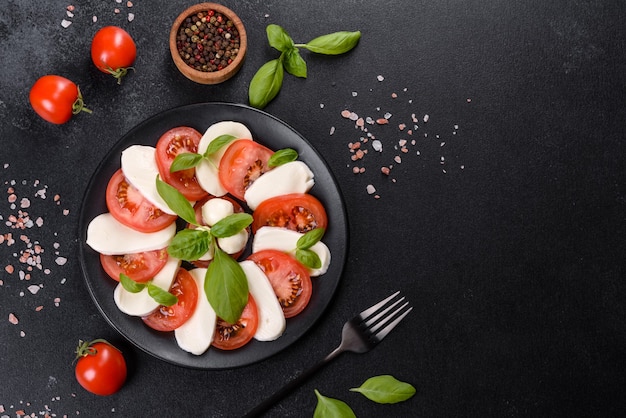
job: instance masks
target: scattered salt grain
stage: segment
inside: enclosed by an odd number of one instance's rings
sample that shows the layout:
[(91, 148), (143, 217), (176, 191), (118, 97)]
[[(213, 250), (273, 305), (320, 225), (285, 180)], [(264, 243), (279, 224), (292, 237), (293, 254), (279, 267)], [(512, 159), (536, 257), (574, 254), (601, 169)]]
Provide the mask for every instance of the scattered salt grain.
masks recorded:
[(28, 285), (28, 290), (33, 294), (37, 294), (37, 293), (41, 288), (40, 286), (36, 285), (30, 285), (29, 287)]
[(74, 14), (72, 12), (68, 10), (69, 11), (66, 11), (67, 16), (70, 18), (74, 17)]
[(55, 260), (56, 264), (60, 266), (66, 264), (67, 260), (67, 258), (63, 257), (57, 257)]
[(92, 18), (92, 22), (95, 23), (96, 23), (98, 19), (96, 15), (93, 15)]
[(129, 13), (127, 18), (129, 22), (132, 22), (133, 21), (135, 16), (134, 13)]
[(375, 193), (376, 191), (375, 187), (371, 184), (368, 184), (366, 188), (367, 193), (370, 194), (370, 195)]
[(8, 319), (11, 324), (16, 325), (20, 322), (19, 321), (17, 317), (12, 313), (9, 313)]
[(359, 94), (355, 91), (352, 92), (352, 97), (355, 97)]
[(375, 151), (380, 152), (382, 152), (383, 148), (382, 142), (379, 140), (375, 140), (373, 141), (372, 142), (372, 147)]
[(401, 157), (399, 156), (395, 156), (394, 159), (395, 162), (399, 164), (402, 162), (401, 159)]
[(331, 126), (329, 134), (332, 136), (333, 135), (335, 131), (335, 127), (333, 126)]
[(429, 119), (429, 115), (427, 114), (425, 114), (423, 118), (423, 122), (426, 123), (427, 123)]
[(61, 22), (61, 26), (64, 28), (68, 28), (71, 24), (72, 22), (68, 20), (64, 19)]
[(378, 81), (381, 82), (385, 79), (384, 78), (382, 75), (378, 75), (377, 78)]

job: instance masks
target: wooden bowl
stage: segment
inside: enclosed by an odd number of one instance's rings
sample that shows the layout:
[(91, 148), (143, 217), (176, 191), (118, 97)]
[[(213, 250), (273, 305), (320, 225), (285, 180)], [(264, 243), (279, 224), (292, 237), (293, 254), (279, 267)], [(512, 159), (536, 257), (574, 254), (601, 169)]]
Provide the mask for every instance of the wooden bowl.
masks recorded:
[[(243, 63), (247, 49), (247, 38), (244, 26), (240, 18), (230, 9), (222, 5), (215, 3), (199, 3), (188, 8), (177, 17), (172, 26), (170, 33), (169, 43), (171, 55), (176, 66), (184, 76), (193, 81), (202, 84), (217, 84), (229, 79), (234, 76), (241, 67)], [(183, 60), (177, 48), (177, 40), (178, 32), (185, 19), (200, 12), (206, 11), (213, 10), (227, 17), (234, 25), (238, 32), (240, 43), (239, 51), (234, 59), (229, 64), (218, 70), (212, 71), (202, 71), (194, 68)]]

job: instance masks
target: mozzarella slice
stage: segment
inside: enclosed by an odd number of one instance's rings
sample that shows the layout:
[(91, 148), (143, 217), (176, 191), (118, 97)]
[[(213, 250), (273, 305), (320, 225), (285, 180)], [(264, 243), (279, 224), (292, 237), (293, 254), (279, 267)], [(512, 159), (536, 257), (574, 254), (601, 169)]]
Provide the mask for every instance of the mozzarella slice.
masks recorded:
[(248, 206), (253, 210), (263, 201), (273, 197), (293, 193), (306, 193), (314, 186), (314, 174), (304, 162), (300, 161), (294, 161), (281, 165), (266, 172), (251, 184), (244, 194), (244, 198)]
[(121, 157), (121, 169), (129, 183), (133, 185), (145, 198), (162, 211), (168, 214), (175, 215), (175, 212), (170, 209), (166, 202), (162, 199), (157, 190), (156, 185), (156, 179), (159, 174), (158, 168), (156, 162), (156, 150), (154, 147), (141, 145), (132, 145), (123, 151)]
[(282, 335), (286, 326), (286, 321), (281, 307), (272, 286), (264, 272), (251, 260), (246, 260), (239, 263), (243, 270), (247, 279), (249, 291), (256, 302), (259, 322), (254, 338), (260, 341), (273, 341)]
[[(116, 287), (114, 293), (114, 300), (118, 308), (127, 315), (143, 317), (151, 313), (161, 305), (148, 294), (147, 287), (143, 288), (139, 293), (131, 293), (124, 289), (120, 282)], [(181, 264), (181, 260), (173, 257), (169, 257), (165, 265), (155, 276), (152, 281), (155, 286), (169, 290), (176, 276), (176, 274)]]
[[(264, 226), (258, 229), (253, 239), (252, 248), (252, 253), (267, 249), (273, 249), (289, 253), (295, 255), (298, 240), (304, 234), (284, 228)], [(322, 265), (319, 269), (309, 269), (310, 275), (314, 277), (322, 275), (328, 270), (331, 258), (330, 249), (320, 240), (309, 249), (313, 251), (318, 255), (321, 261)]]
[(209, 200), (201, 207), (202, 216), (203, 220), (207, 225), (212, 226), (222, 219), (234, 213), (234, 208), (233, 203), (225, 199), (219, 198), (214, 198)]
[(176, 232), (176, 224), (174, 223), (159, 231), (150, 233), (139, 232), (120, 223), (109, 213), (104, 213), (95, 217), (89, 224), (87, 228), (87, 237), (86, 242), (91, 248), (100, 253), (106, 255), (116, 255), (134, 253), (155, 250), (167, 247), (172, 240)]
[(221, 238), (217, 238), (218, 245), (222, 250), (228, 254), (235, 254), (244, 249), (248, 241), (249, 235), (248, 231), (245, 228), (236, 234), (228, 237)]
[(217, 319), (215, 312), (209, 303), (204, 290), (204, 282), (207, 269), (203, 268), (197, 268), (189, 271), (193, 278), (198, 288), (198, 301), (194, 312), (186, 322), (174, 331), (176, 341), (180, 348), (195, 355), (200, 355), (207, 351), (212, 342)]
[[(209, 193), (215, 196), (224, 196), (227, 192), (220, 183), (218, 173), (218, 169), (220, 161), (225, 152), (228, 147), (224, 146), (206, 159), (203, 159), (196, 168), (196, 177), (201, 187)], [(222, 121), (211, 125), (205, 132), (199, 143), (198, 150), (198, 154), (204, 154), (212, 141), (222, 135), (231, 135), (238, 139), (244, 138), (247, 139), (252, 139), (252, 135), (246, 126), (238, 122), (230, 121)]]

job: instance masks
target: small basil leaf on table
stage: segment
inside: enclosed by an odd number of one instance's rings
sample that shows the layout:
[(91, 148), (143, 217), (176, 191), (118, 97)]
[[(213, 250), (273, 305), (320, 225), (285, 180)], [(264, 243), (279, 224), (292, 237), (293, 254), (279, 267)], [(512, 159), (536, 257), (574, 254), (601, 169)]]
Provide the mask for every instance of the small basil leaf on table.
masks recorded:
[(197, 166), (202, 160), (202, 155), (194, 153), (179, 153), (175, 158), (172, 163), (170, 167), (170, 172), (175, 172), (179, 171), (193, 168)]
[(275, 167), (294, 161), (298, 158), (298, 153), (293, 149), (289, 148), (286, 148), (275, 151), (269, 158), (267, 163), (268, 167)]
[(236, 323), (240, 316), (248, 301), (248, 286), (246, 277), (240, 265), (230, 256), (216, 246), (213, 260), (209, 265), (205, 278), (204, 286), (208, 301), (218, 316), (227, 322), (232, 324)]
[(130, 277), (123, 273), (120, 273), (120, 282), (123, 288), (127, 291), (131, 293), (137, 293), (141, 291), (145, 288), (145, 284), (143, 283), (139, 283), (131, 279)]
[(189, 261), (193, 261), (197, 260), (209, 251), (210, 246), (212, 239), (209, 231), (204, 228), (187, 228), (181, 230), (175, 235), (167, 249), (168, 254), (176, 258)]
[(249, 101), (252, 107), (263, 108), (272, 100), (276, 97), (282, 86), (284, 75), (283, 64), (280, 58), (269, 61), (259, 68), (259, 69), (252, 79), (249, 88)]
[(279, 51), (284, 52), (289, 50), (293, 48), (294, 44), (293, 40), (283, 28), (278, 25), (274, 24), (267, 25), (266, 32), (267, 36), (270, 46), (271, 46)]
[(346, 53), (355, 47), (360, 39), (361, 33), (360, 31), (353, 32), (343, 31), (333, 33), (320, 36), (305, 44), (297, 44), (296, 47), (303, 47), (313, 52), (328, 55), (336, 55)]
[(285, 69), (287, 72), (297, 77), (303, 78), (307, 78), (307, 65), (297, 48), (293, 48), (289, 50), (284, 52), (284, 61), (283, 61)]
[(254, 219), (249, 213), (234, 213), (220, 220), (211, 227), (211, 235), (217, 238), (224, 238), (232, 236), (238, 233), (250, 225)]
[(147, 286), (148, 288), (148, 294), (158, 303), (165, 306), (170, 306), (174, 305), (178, 302), (178, 298), (172, 294), (165, 290), (149, 282)]
[(390, 404), (405, 401), (412, 397), (415, 394), (416, 390), (412, 385), (398, 380), (390, 375), (380, 375), (368, 379), (358, 388), (352, 388), (350, 391), (361, 393), (369, 399), (380, 404)]
[(197, 223), (194, 210), (191, 204), (177, 189), (163, 181), (157, 175), (156, 180), (156, 184), (157, 192), (170, 208), (173, 211), (180, 217), (190, 224), (197, 225)]
[(340, 400), (323, 396), (316, 388), (315, 393), (318, 401), (314, 413), (313, 418), (356, 418), (356, 416), (352, 409), (344, 402)]

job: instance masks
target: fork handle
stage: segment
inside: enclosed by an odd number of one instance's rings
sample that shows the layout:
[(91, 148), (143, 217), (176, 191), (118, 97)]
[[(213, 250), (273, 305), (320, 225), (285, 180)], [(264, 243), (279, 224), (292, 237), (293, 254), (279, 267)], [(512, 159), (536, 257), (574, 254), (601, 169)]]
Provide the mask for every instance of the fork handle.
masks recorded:
[(342, 347), (337, 347), (337, 348), (316, 364), (307, 369), (295, 378), (290, 381), (268, 398), (247, 413), (243, 418), (251, 418), (260, 416), (285, 397), (292, 391), (298, 387), (319, 370), (344, 351)]

